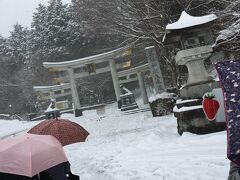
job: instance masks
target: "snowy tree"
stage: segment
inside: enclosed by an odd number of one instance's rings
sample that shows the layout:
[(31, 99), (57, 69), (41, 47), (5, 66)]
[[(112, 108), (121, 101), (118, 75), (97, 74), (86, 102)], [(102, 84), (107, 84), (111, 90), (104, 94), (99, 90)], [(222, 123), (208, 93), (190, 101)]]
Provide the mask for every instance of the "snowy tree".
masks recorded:
[(0, 35), (0, 55), (2, 55), (3, 56), (6, 52), (6, 41), (8, 40)]
[(66, 39), (68, 35), (66, 31), (68, 20), (69, 22), (69, 17), (67, 17), (67, 9), (66, 11), (67, 6), (62, 4), (60, 0), (50, 0), (48, 6), (45, 6), (40, 4), (33, 16), (32, 29), (33, 51), (41, 51), (41, 53), (45, 59), (46, 60), (51, 59), (56, 59), (59, 57), (63, 56), (66, 52)]
[(237, 59), (240, 57), (239, 53), (240, 49), (240, 0), (232, 0), (223, 10), (219, 11), (219, 16), (221, 19), (222, 24), (221, 25), (221, 31), (220, 31), (216, 40), (215, 48), (218, 49), (228, 52)]
[(48, 5), (44, 5), (40, 4), (33, 16), (32, 29), (32, 51), (42, 55), (43, 61), (58, 61), (65, 60), (77, 57), (81, 54), (81, 50), (88, 41), (83, 37), (82, 27), (75, 19), (74, 13), (71, 8), (66, 5), (62, 4), (61, 0), (50, 0)]
[(92, 33), (91, 35), (86, 32), (85, 24), (83, 22), (79, 22), (77, 16), (76, 12), (74, 11), (72, 6), (69, 6), (67, 12), (67, 16), (69, 17), (69, 21), (67, 22), (67, 26), (66, 30), (68, 35), (66, 39), (66, 48), (70, 56), (71, 59), (76, 58), (89, 56), (90, 54), (89, 52), (91, 48), (91, 45), (94, 44), (93, 38), (94, 36)]
[[(29, 112), (29, 107), (31, 107), (33, 101), (29, 101), (29, 99), (33, 99), (32, 82), (32, 75), (28, 67), (31, 55), (30, 30), (29, 30), (18, 24), (13, 25), (13, 31), (10, 32), (9, 38), (0, 38), (0, 56), (2, 56), (1, 61), (1, 84), (3, 96), (11, 105), (11, 111), (16, 113)], [(1, 101), (1, 102), (5, 103), (5, 107), (7, 102)]]
[(7, 40), (5, 44), (6, 50), (4, 51), (6, 51), (5, 55), (13, 58), (17, 60), (18, 62), (15, 63), (22, 63), (27, 59), (29, 58), (29, 45), (28, 47), (29, 37), (30, 31), (19, 24), (18, 23), (13, 26), (14, 30), (10, 32), (10, 36)]

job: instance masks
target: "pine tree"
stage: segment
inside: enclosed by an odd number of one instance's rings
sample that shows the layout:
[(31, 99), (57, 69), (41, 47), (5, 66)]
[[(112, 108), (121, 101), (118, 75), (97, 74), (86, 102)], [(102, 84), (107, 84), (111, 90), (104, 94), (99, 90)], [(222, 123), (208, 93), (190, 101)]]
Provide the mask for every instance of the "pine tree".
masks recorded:
[(47, 6), (42, 5), (40, 4), (33, 16), (32, 29), (33, 51), (42, 54), (45, 60), (58, 60), (64, 57), (68, 53), (66, 49), (67, 43), (67, 39), (69, 35), (68, 28), (68, 22), (70, 21), (70, 17), (68, 12), (67, 5), (62, 4), (61, 0), (51, 0)]
[(4, 56), (4, 55), (6, 52), (6, 41), (8, 40), (0, 35), (0, 56)]
[(28, 44), (29, 40), (30, 31), (19, 24), (15, 24), (13, 28), (14, 28), (13, 31), (10, 32), (10, 36), (7, 40), (5, 44), (6, 48), (6, 52), (7, 51), (5, 55), (13, 58), (19, 62), (15, 62), (17, 63), (22, 63), (27, 59), (29, 58), (29, 48)]

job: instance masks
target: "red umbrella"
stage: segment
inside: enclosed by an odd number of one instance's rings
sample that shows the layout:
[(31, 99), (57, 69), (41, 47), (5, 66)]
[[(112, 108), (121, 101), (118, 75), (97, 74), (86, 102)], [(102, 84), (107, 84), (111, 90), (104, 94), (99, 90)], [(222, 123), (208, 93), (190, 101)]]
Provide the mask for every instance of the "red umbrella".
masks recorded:
[(63, 162), (68, 161), (66, 156), (61, 145), (57, 139), (51, 136), (45, 135), (41, 135), (27, 134), (28, 133), (14, 137), (11, 137), (0, 141), (0, 172), (3, 173), (15, 174), (25, 176), (31, 177), (47, 169), (55, 166)]
[(46, 120), (40, 123), (27, 132), (30, 133), (44, 135), (51, 135), (57, 138), (62, 145), (63, 146), (74, 143), (80, 142), (84, 142), (89, 134), (85, 129), (78, 124), (68, 120), (64, 119), (53, 119), (49, 120)]

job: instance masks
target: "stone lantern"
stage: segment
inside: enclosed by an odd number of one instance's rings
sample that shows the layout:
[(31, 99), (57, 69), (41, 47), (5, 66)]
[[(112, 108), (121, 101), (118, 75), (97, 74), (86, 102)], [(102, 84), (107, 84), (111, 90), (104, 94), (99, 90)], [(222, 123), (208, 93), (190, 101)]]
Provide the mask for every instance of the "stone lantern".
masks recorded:
[(186, 83), (180, 88), (180, 99), (178, 99), (173, 110), (174, 115), (177, 119), (178, 128), (178, 132), (180, 135), (185, 131), (202, 134), (224, 130), (225, 128), (225, 123), (220, 123), (216, 121), (208, 121), (206, 118), (202, 108), (202, 98), (205, 93), (211, 91), (218, 86), (218, 82), (215, 81), (208, 73), (205, 67), (205, 60), (212, 58), (213, 50), (212, 46), (215, 42), (212, 31), (212, 29), (214, 22), (217, 18), (216, 15), (212, 14), (203, 16), (191, 16), (184, 11), (183, 11), (178, 21), (175, 22), (166, 26), (166, 33), (163, 40), (166, 47), (170, 47), (176, 49), (175, 61), (177, 65), (181, 65), (186, 66), (188, 71), (188, 75)]
[(205, 92), (211, 90), (215, 85), (213, 79), (208, 73), (204, 65), (204, 61), (211, 56), (213, 51), (212, 44), (214, 44), (214, 40), (213, 36), (211, 32), (211, 22), (218, 18), (213, 14), (204, 16), (196, 17), (191, 16), (184, 11), (183, 11), (178, 21), (174, 23), (166, 25), (165, 45), (167, 43), (178, 44), (179, 51), (176, 52), (175, 60), (178, 65), (185, 65), (188, 70), (188, 78), (186, 84), (182, 86), (181, 91), (180, 89), (181, 98), (187, 99), (190, 98), (198, 98), (202, 97)]

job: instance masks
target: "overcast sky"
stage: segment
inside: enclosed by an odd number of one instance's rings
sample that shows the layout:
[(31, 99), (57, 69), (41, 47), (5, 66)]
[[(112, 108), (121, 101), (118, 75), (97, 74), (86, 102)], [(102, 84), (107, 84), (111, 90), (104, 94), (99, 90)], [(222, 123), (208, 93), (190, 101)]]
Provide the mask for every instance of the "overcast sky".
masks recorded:
[[(47, 4), (48, 0), (0, 0), (0, 35), (1, 35), (5, 37), (9, 36), (9, 31), (13, 31), (13, 25), (17, 22), (25, 27), (30, 27), (30, 26), (32, 19), (32, 15), (35, 10), (35, 8), (37, 8), (39, 3), (46, 4)], [(72, 1), (70, 0), (62, 0), (63, 3), (69, 3)]]

